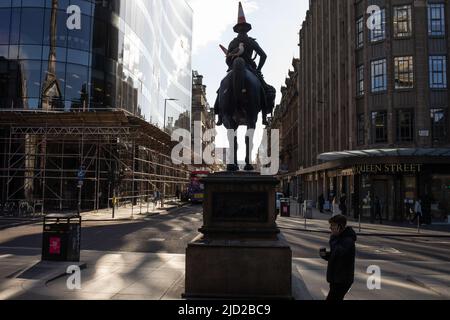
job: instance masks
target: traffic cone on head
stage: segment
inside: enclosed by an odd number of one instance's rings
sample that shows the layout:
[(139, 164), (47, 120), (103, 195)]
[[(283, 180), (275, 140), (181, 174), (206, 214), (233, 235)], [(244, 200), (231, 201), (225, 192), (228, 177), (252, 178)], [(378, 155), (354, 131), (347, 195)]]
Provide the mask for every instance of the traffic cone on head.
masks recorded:
[(238, 15), (238, 19), (237, 23), (234, 27), (233, 30), (237, 33), (245, 33), (249, 32), (252, 28), (251, 24), (247, 23), (246, 20), (243, 8), (241, 2), (239, 2)]

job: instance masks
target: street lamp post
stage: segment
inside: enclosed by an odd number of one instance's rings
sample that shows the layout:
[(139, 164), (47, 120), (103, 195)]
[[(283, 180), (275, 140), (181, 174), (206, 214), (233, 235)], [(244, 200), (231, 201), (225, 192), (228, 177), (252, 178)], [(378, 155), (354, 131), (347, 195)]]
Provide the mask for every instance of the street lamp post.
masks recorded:
[[(164, 101), (164, 122), (163, 131), (166, 132), (166, 117), (167, 101), (178, 101), (178, 99), (172, 98), (166, 98)], [(165, 192), (166, 188), (166, 184), (167, 183), (163, 182), (163, 195), (161, 201), (161, 207), (164, 208)], [(166, 172), (165, 166), (164, 168), (164, 172)]]
[(163, 129), (165, 133), (166, 130), (166, 113), (167, 105), (167, 101), (178, 101), (178, 99), (170, 98), (168, 98), (164, 100), (164, 124)]

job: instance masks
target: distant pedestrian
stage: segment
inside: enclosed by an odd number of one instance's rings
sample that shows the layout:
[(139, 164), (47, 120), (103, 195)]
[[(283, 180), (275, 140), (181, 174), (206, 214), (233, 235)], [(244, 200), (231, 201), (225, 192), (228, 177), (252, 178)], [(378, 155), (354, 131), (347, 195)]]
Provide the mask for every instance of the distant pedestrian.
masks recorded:
[(154, 207), (157, 207), (158, 202), (160, 199), (160, 194), (159, 190), (155, 190), (154, 193), (153, 201), (154, 205)]
[(324, 196), (322, 193), (318, 198), (318, 203), (320, 212), (323, 213), (325, 200), (324, 197)]
[(374, 217), (375, 219), (379, 218), (380, 224), (382, 224), (382, 205), (380, 200), (377, 195), (376, 197), (375, 195), (374, 200), (374, 212), (375, 216)]
[(355, 257), (355, 243), (357, 239), (356, 233), (354, 231), (351, 227), (347, 227), (347, 220), (345, 216), (341, 215), (337, 215), (329, 219), (331, 234), (329, 242), (330, 248), (329, 252), (324, 248), (320, 248), (320, 255), (324, 260), (328, 261), (327, 274), (327, 281), (330, 286), (330, 290), (326, 300), (343, 300), (345, 296), (350, 289), (354, 281)]
[(356, 193), (352, 193), (351, 195), (351, 199), (353, 214), (354, 219), (358, 219), (359, 217), (359, 213), (360, 207), (359, 203), (358, 196)]
[(341, 211), (339, 207), (340, 207), (336, 196), (333, 197), (332, 206), (332, 216), (340, 215), (341, 213)]
[(343, 193), (339, 200), (339, 209), (341, 210), (341, 214), (345, 216), (347, 215), (347, 207), (346, 202), (347, 198), (345, 193)]
[(424, 196), (424, 197), (421, 204), (422, 210), (422, 215), (423, 219), (422, 220), (424, 224), (431, 224), (431, 207), (432, 201), (431, 197), (428, 194)]
[(422, 210), (421, 201), (418, 199), (416, 199), (414, 205), (414, 216), (412, 220), (411, 219), (411, 223), (415, 223), (416, 219), (419, 218), (419, 223), (423, 222), (422, 221)]

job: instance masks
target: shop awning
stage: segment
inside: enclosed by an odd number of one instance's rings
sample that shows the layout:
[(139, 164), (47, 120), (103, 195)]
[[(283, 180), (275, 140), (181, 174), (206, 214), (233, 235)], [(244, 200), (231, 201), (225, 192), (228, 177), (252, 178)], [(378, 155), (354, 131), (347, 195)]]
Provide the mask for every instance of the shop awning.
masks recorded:
[(364, 158), (387, 157), (411, 157), (415, 156), (420, 157), (450, 157), (450, 148), (396, 148), (394, 149), (381, 149), (359, 150), (336, 152), (323, 153), (318, 156), (318, 160), (325, 162), (347, 159), (352, 158)]

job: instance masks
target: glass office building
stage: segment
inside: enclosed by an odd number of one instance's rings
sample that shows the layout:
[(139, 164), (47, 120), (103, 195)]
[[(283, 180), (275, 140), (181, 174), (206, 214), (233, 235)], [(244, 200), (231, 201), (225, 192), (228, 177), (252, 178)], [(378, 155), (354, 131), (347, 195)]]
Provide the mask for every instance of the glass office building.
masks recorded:
[(160, 127), (175, 128), (180, 126), (189, 130), (191, 102), (191, 72), (192, 10), (184, 0), (96, 0), (0, 0), (0, 109), (42, 111), (46, 112), (61, 111), (71, 112), (94, 111), (121, 109)]

